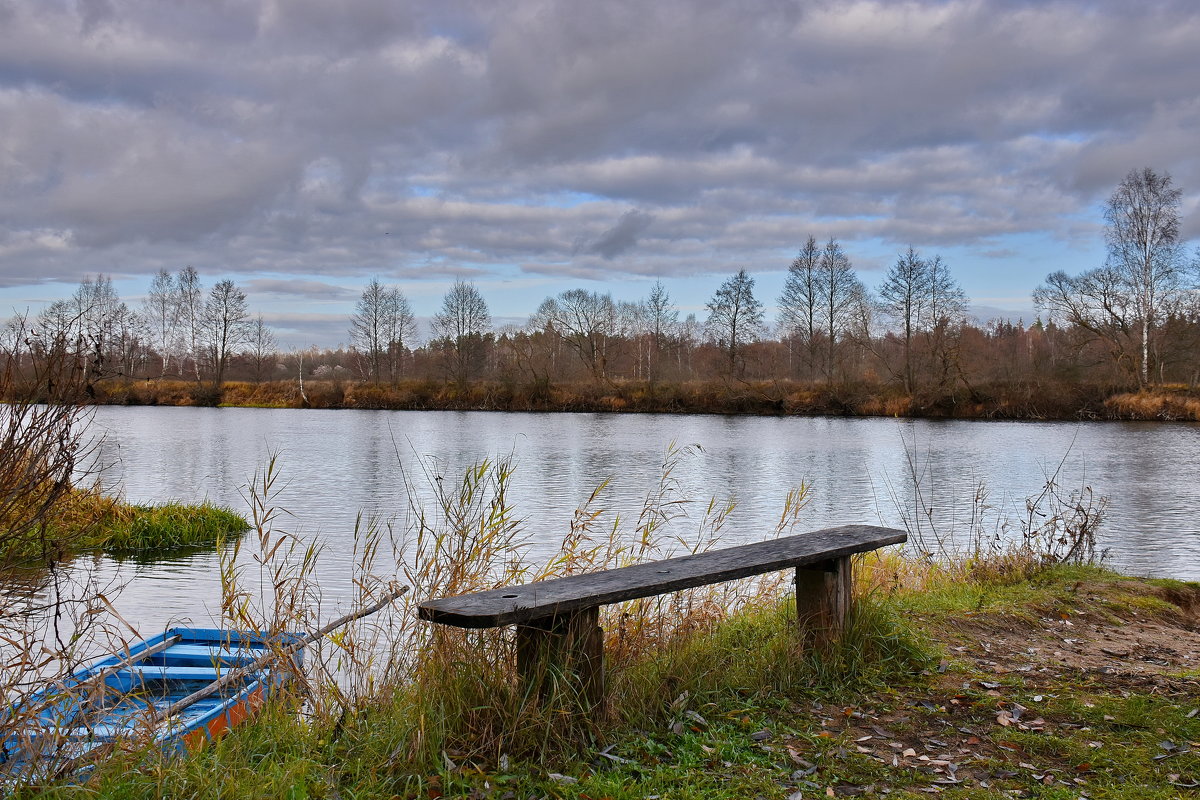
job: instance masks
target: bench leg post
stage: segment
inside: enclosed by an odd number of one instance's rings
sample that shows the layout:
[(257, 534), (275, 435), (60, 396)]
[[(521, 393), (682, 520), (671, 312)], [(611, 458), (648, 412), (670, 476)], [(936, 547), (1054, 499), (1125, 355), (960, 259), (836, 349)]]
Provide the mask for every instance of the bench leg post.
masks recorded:
[(597, 710), (603, 704), (605, 687), (603, 633), (599, 625), (599, 607), (593, 607), (517, 626), (517, 650), (518, 672), (528, 692), (543, 698), (555, 691), (555, 680), (565, 679), (573, 682), (584, 710), (590, 712)]
[(848, 614), (851, 600), (852, 567), (850, 555), (796, 568), (795, 579), (798, 623), (814, 644), (825, 645), (840, 637)]

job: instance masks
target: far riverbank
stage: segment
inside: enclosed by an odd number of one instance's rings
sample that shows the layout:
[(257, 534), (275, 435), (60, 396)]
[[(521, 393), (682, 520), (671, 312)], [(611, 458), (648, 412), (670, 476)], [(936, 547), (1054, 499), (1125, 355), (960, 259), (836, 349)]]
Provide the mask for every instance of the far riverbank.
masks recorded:
[(152, 381), (106, 380), (94, 385), (94, 403), (108, 405), (298, 408), (385, 410), (427, 410), (531, 412), (590, 412), (923, 418), (931, 419), (1200, 421), (1200, 389), (1182, 385), (1159, 386), (1141, 390), (1090, 384), (1063, 385), (1009, 384), (976, 386), (966, 390), (905, 393), (897, 386), (861, 383), (805, 383), (789, 381), (722, 381), (651, 384), (643, 381), (572, 384), (478, 381), (465, 384), (421, 379), (379, 384), (348, 380), (245, 382), (227, 382), (216, 388), (210, 383), (164, 380)]

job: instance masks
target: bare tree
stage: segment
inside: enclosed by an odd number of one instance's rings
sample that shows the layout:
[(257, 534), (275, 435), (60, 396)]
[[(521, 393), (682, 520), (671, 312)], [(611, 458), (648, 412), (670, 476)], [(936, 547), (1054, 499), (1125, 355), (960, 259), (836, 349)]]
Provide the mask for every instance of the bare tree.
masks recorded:
[(856, 300), (862, 296), (861, 283), (854, 273), (850, 260), (836, 239), (831, 238), (822, 251), (817, 269), (817, 295), (820, 299), (827, 349), (825, 370), (827, 377), (833, 377), (836, 365), (835, 350), (839, 335), (854, 322), (853, 310)]
[(369, 379), (379, 383), (390, 342), (388, 333), (393, 325), (392, 318), (395, 313), (392, 293), (376, 278), (372, 278), (363, 291), (350, 320), (350, 338), (352, 346), (358, 350), (367, 361)]
[(806, 243), (791, 264), (779, 302), (780, 309), (778, 323), (781, 338), (787, 341), (791, 355), (793, 341), (800, 340), (807, 352), (807, 366), (810, 378), (815, 357), (818, 329), (818, 314), (821, 303), (818, 282), (818, 274), (821, 258), (821, 250), (814, 237), (810, 235)]
[(569, 289), (557, 296), (544, 299), (531, 321), (533, 326), (553, 331), (574, 351), (594, 380), (603, 380), (607, 375), (609, 342), (617, 333), (617, 307), (610, 294), (578, 289)]
[(200, 352), (204, 313), (203, 290), (197, 271), (189, 265), (180, 271), (176, 280), (179, 304), (179, 345), (178, 343), (180, 377), (182, 377), (186, 358), (191, 357), (195, 379), (200, 381)]
[(906, 392), (913, 391), (913, 339), (920, 326), (920, 312), (929, 292), (929, 275), (925, 263), (911, 246), (891, 268), (879, 289), (882, 310), (899, 324), (903, 337), (903, 381)]
[(745, 344), (761, 335), (764, 321), (763, 304), (753, 296), (754, 281), (743, 268), (732, 277), (723, 283), (706, 305), (709, 315), (706, 326), (709, 333), (726, 353), (730, 375), (743, 376), (745, 367), (742, 349)]
[(94, 279), (86, 276), (69, 299), (56, 301), (48, 306), (40, 316), (40, 327), (52, 338), (70, 341), (75, 352), (88, 354), (83, 365), (89, 382), (108, 376), (132, 374), (145, 332), (138, 319), (120, 299), (110, 279), (104, 275), (99, 275)]
[(142, 315), (149, 333), (150, 342), (161, 358), (159, 377), (164, 377), (169, 368), (172, 352), (177, 342), (180, 319), (180, 302), (178, 286), (174, 277), (168, 270), (160, 269), (153, 279), (143, 304)]
[(1101, 267), (1076, 276), (1070, 276), (1060, 270), (1049, 275), (1044, 283), (1035, 289), (1033, 297), (1036, 306), (1049, 313), (1051, 320), (1059, 320), (1085, 334), (1089, 340), (1103, 342), (1113, 363), (1136, 375), (1136, 360), (1129, 350), (1137, 348), (1134, 340), (1135, 314), (1122, 277), (1110, 267)]
[(487, 304), (482, 295), (473, 284), (457, 280), (444, 297), (441, 310), (433, 316), (432, 327), (434, 334), (440, 341), (448, 374), (456, 380), (463, 381), (472, 377), (482, 364), (485, 342), (484, 338), (490, 329), (491, 319)]
[(263, 377), (273, 371), (278, 360), (277, 353), (277, 343), (275, 335), (265, 322), (263, 317), (260, 313), (249, 323), (246, 339), (247, 348), (246, 357), (250, 364), (254, 382), (258, 383), (262, 381)]
[(928, 303), (922, 321), (924, 326), (936, 384), (944, 388), (953, 379), (958, 368), (960, 334), (966, 319), (967, 298), (960, 286), (952, 277), (948, 267), (939, 255), (924, 261), (928, 276)]
[(1179, 239), (1181, 190), (1173, 187), (1169, 173), (1158, 174), (1148, 167), (1128, 173), (1110, 197), (1105, 208), (1108, 266), (1120, 275), (1132, 299), (1133, 309), (1140, 327), (1140, 381), (1144, 386), (1149, 382), (1151, 334), (1167, 307), (1176, 300), (1183, 289), (1181, 247)]
[(1141, 385), (1149, 384), (1158, 328), (1186, 296), (1185, 268), (1179, 239), (1181, 190), (1172, 187), (1171, 177), (1146, 168), (1130, 172), (1112, 194), (1105, 207), (1107, 260), (1104, 266), (1073, 277), (1060, 271), (1052, 274), (1033, 292), (1036, 305), (1107, 345), (1112, 361), (1133, 371)]
[(214, 386), (219, 388), (223, 380), (230, 355), (245, 342), (249, 329), (249, 312), (245, 293), (230, 279), (219, 281), (211, 290), (203, 310), (201, 336), (202, 348), (212, 372)]
[(387, 317), (384, 331), (387, 344), (387, 360), (389, 376), (392, 382), (396, 382), (403, 372), (403, 364), (409, 349), (416, 343), (417, 331), (416, 319), (406, 295), (396, 287), (389, 290), (388, 303), (390, 313)]
[(10, 567), (17, 560), (54, 561), (70, 550), (70, 543), (62, 540), (62, 527), (49, 525), (55, 508), (69, 495), (76, 480), (87, 468), (92, 446), (88, 444), (86, 429), (90, 416), (86, 403), (90, 397), (89, 372), (84, 366), (92, 357), (89, 342), (80, 350), (81, 339), (67, 331), (43, 328), (19, 316), (8, 322), (0, 357), (0, 447), (0, 563)]
[(662, 281), (656, 281), (644, 304), (647, 329), (650, 339), (650, 346), (647, 357), (647, 379), (653, 383), (661, 371), (660, 363), (668, 344), (676, 337), (679, 325), (679, 311), (674, 305)]

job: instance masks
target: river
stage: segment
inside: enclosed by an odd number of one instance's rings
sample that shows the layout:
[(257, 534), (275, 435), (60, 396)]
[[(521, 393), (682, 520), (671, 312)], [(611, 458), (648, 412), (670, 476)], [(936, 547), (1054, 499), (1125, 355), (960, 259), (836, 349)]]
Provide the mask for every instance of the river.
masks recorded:
[[(937, 529), (962, 540), (971, 526), (972, 500), (981, 482), (987, 489), (989, 531), (1000, 513), (1024, 511), (1024, 498), (1037, 493), (1053, 473), (1065, 491), (1084, 489), (1111, 499), (1099, 539), (1110, 565), (1135, 573), (1200, 579), (1200, 425), (1148, 423), (1054, 423), (656, 415), (100, 407), (94, 419), (105, 486), (138, 503), (210, 500), (247, 513), (246, 486), (274, 452), (285, 487), (274, 500), (288, 512), (279, 526), (324, 546), (316, 573), (325, 603), (338, 608), (352, 596), (353, 529), (358, 512), (373, 513), (402, 527), (408, 506), (406, 477), (427, 504), (430, 480), (457, 480), (468, 465), (510, 455), (515, 466), (511, 498), (532, 539), (548, 553), (569, 528), (574, 509), (604, 480), (611, 481), (599, 504), (630, 519), (657, 483), (665, 451), (672, 442), (701, 448), (681, 458), (675, 472), (681, 494), (694, 501), (682, 526), (697, 525), (709, 497), (737, 499), (737, 508), (725, 528), (726, 543), (759, 539), (773, 530), (789, 488), (807, 481), (812, 495), (798, 531), (851, 522), (895, 525), (916, 507), (932, 508)], [(206, 624), (219, 612), (218, 558), (207, 553), (146, 563), (89, 559), (100, 579), (127, 583), (116, 602), (123, 615), (144, 630), (182, 622)]]

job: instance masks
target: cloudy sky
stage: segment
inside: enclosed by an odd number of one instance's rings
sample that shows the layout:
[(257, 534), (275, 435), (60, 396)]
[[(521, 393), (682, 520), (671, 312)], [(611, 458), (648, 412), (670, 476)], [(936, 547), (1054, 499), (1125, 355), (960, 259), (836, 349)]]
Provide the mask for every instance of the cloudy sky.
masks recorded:
[(869, 286), (907, 245), (944, 256), (981, 313), (1030, 313), (1029, 293), (1049, 271), (1086, 269), (1103, 261), (1100, 206), (1124, 174), (1143, 165), (1170, 172), (1184, 193), (1185, 236), (1200, 237), (1200, 3), (1181, 2), (802, 2), (454, 0), (0, 0), (0, 316), (63, 296), (86, 274), (111, 274), (122, 297), (136, 305), (154, 271), (193, 265), (208, 284), (231, 276), (290, 343), (345, 341), (345, 317), (370, 276), (402, 286), (419, 315), (430, 315), (454, 278), (476, 281), (500, 322), (522, 320), (546, 296), (577, 285), (636, 300), (660, 277), (684, 310), (699, 309), (724, 277), (743, 266), (756, 275), (760, 297), (772, 303), (791, 258), (807, 236), (840, 238)]

